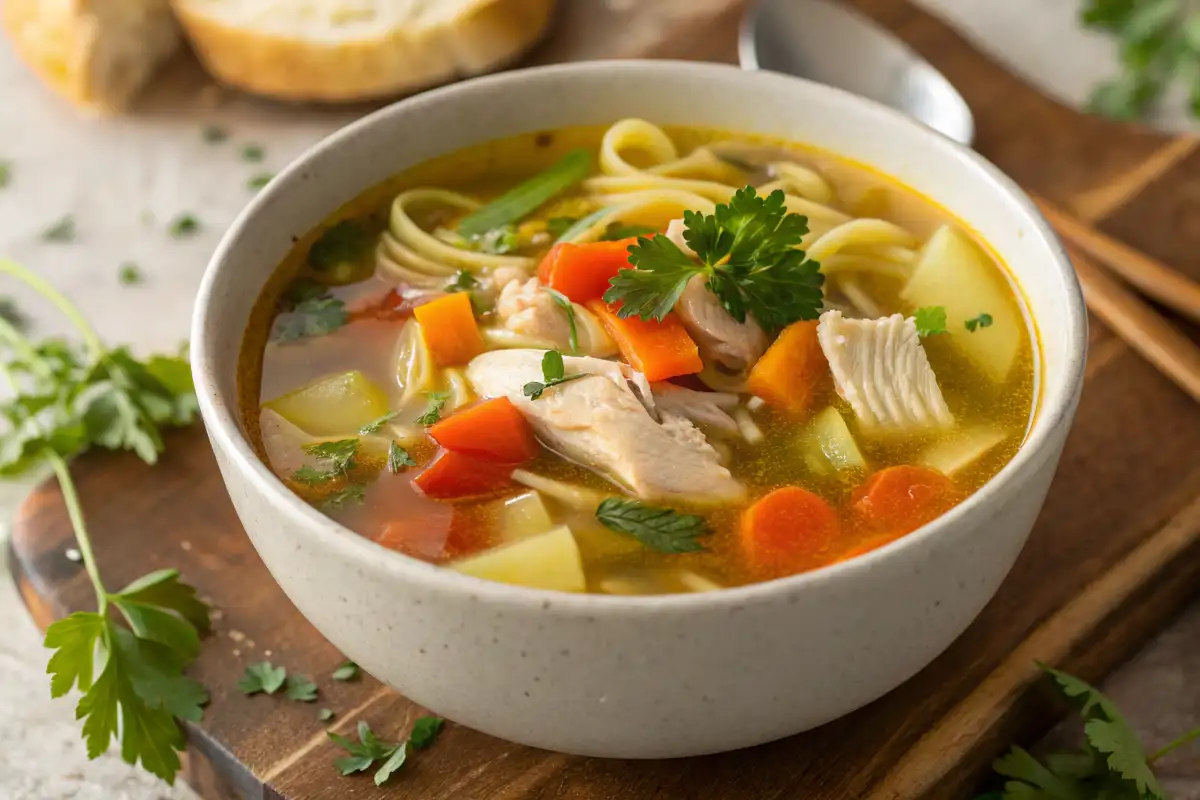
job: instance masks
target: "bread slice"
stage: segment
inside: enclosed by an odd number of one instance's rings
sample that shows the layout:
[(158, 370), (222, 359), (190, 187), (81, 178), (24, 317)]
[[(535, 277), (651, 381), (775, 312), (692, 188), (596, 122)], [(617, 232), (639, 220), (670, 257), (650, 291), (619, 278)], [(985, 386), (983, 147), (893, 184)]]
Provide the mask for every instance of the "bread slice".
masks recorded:
[(550, 23), (555, 0), (170, 0), (204, 65), (218, 80), (247, 91), (283, 99), (338, 102), (382, 98), (489, 71), (516, 58), (539, 39)]
[(177, 49), (181, 41), (180, 32), (167, 0), (0, 0), (0, 22), (11, 38), (16, 52), (53, 89), (77, 105), (103, 111), (116, 111), (125, 108), (157, 70)]

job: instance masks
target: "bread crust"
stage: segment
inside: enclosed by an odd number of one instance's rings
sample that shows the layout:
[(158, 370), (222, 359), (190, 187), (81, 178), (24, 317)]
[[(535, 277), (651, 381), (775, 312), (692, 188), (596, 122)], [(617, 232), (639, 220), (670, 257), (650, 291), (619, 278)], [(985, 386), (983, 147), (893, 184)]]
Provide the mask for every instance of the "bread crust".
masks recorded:
[(321, 42), (233, 26), (202, 13), (189, 0), (172, 0), (172, 7), (206, 69), (221, 82), (248, 92), (293, 101), (348, 102), (379, 99), (406, 93), (461, 77), (483, 73), (515, 60), (537, 42), (548, 29), (556, 0), (471, 0), (460, 13), (446, 23), (414, 30), (396, 29), (371, 38), (330, 42)]

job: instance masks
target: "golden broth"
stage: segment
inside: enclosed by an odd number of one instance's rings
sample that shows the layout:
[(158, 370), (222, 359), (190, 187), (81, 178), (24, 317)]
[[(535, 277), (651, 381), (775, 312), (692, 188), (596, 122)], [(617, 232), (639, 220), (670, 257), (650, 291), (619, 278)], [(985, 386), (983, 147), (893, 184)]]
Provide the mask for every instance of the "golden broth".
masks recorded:
[[(268, 458), (258, 433), (260, 404), (331, 373), (359, 370), (393, 396), (398, 393), (394, 352), (401, 321), (354, 320), (330, 334), (286, 344), (267, 344), (280, 295), (296, 276), (310, 274), (304, 259), (318, 232), (298, 240), (259, 299), (241, 351), (239, 390), (245, 422), (263, 458)], [(546, 500), (555, 522), (571, 526), (579, 541), (590, 591), (687, 591), (675, 583), (680, 568), (724, 587), (774, 577), (751, 569), (741, 555), (737, 530), (741, 508), (683, 509), (707, 517), (712, 529), (702, 552), (677, 555), (659, 553), (600, 526), (591, 513)], [(1009, 288), (1003, 300), (1024, 324), (1018, 355), (1004, 382), (992, 383), (943, 334), (922, 339), (932, 367), (959, 429), (982, 423), (1006, 432), (1006, 439), (953, 478), (964, 497), (982, 486), (1014, 456), (1023, 439), (1035, 405), (1035, 350), (1029, 322), (1012, 281), (984, 243), (975, 240)], [(332, 217), (369, 217), (382, 229), (392, 197), (404, 189), (421, 186), (446, 187), (485, 201), (549, 166), (573, 148), (584, 147), (595, 154), (606, 128), (589, 126), (495, 141), (430, 161), (378, 185)], [(368, 538), (379, 539), (389, 525), (423, 529), (428, 551), (406, 546), (410, 553), (441, 563), (500, 543), (498, 519), (503, 499), (447, 503), (426, 499), (409, 484), (415, 468), (397, 475), (382, 469), (366, 491), (365, 502), (328, 510), (329, 515)], [(845, 511), (855, 489), (869, 476), (864, 472), (819, 473), (810, 466), (805, 423), (765, 408), (753, 415), (765, 438), (759, 444), (733, 440), (730, 471), (749, 488), (751, 501), (780, 486), (797, 485), (813, 491), (842, 512), (842, 534), (804, 566), (814, 568), (843, 559), (871, 545), (873, 535), (859, 528)], [(785, 149), (790, 159), (822, 174), (836, 189), (842, 208), (852, 214), (867, 214), (901, 225), (923, 241), (946, 222), (960, 226), (944, 209), (885, 176), (831, 154), (776, 141), (691, 128), (665, 127), (683, 155), (702, 145), (732, 140)], [(861, 434), (855, 417), (826, 380), (812, 409), (833, 405), (841, 411), (866, 459), (875, 468), (909, 463), (946, 433), (876, 440)], [(536, 236), (551, 218), (583, 215), (599, 206), (576, 191), (558, 196), (521, 224), (521, 254), (539, 257), (550, 245)], [(619, 494), (603, 477), (548, 452), (525, 469), (610, 494)], [(859, 283), (885, 313), (915, 311), (900, 298), (902, 279), (868, 274)], [(423, 228), (452, 223), (448, 215), (418, 216)], [(432, 455), (434, 445), (408, 448), (419, 465)], [(316, 500), (321, 495), (289, 481), (302, 496)], [(367, 474), (380, 465), (363, 460)], [(508, 496), (528, 490), (515, 485)]]

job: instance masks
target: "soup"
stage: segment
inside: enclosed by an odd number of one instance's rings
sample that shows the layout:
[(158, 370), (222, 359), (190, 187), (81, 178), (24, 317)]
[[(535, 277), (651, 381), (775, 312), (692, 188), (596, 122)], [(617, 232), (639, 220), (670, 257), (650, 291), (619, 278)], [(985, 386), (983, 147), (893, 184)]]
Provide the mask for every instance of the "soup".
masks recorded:
[(240, 387), (246, 426), (266, 463), (296, 494), (347, 527), (388, 548), (477, 577), (536, 588), (615, 595), (708, 591), (796, 574), (853, 558), (911, 533), (971, 495), (1014, 457), (1035, 406), (1035, 338), (1016, 287), (990, 251), (946, 211), (884, 175), (830, 154), (754, 137), (623, 120), (607, 128), (578, 128), (495, 141), (419, 166), (374, 188), (297, 243), (258, 302), (243, 346)]

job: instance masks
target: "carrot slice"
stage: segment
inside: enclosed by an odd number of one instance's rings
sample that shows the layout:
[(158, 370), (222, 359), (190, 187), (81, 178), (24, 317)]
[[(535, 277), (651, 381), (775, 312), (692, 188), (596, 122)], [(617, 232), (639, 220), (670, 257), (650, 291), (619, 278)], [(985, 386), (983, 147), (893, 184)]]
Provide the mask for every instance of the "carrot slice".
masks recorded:
[(531, 460), (538, 452), (538, 446), (528, 423), (519, 410), (505, 397), (500, 397), (460, 410), (429, 428), (429, 435), (444, 448), (487, 461), (516, 464)]
[(609, 282), (620, 270), (633, 268), (628, 260), (628, 248), (637, 242), (637, 236), (624, 239), (583, 244), (563, 243), (554, 245), (547, 253), (539, 265), (538, 276), (541, 282), (557, 290), (574, 302), (581, 303), (600, 298), (609, 287)]
[(495, 544), (495, 521), (486, 504), (440, 506), (441, 514), (420, 514), (416, 516), (401, 516), (384, 524), (375, 539), (378, 544), (418, 559), (434, 563), (442, 563), (479, 552)]
[(870, 529), (898, 536), (912, 531), (931, 521), (955, 505), (959, 499), (959, 493), (953, 482), (940, 472), (923, 467), (904, 465), (885, 468), (872, 476), (865, 484), (854, 491), (853, 509), (856, 517)]
[(425, 342), (437, 363), (443, 366), (463, 364), (484, 351), (485, 345), (476, 321), (468, 293), (456, 292), (417, 307), (412, 311), (420, 325)]
[(429, 498), (440, 500), (454, 500), (492, 495), (502, 491), (511, 485), (511, 475), (516, 465), (490, 462), (442, 448), (434, 458), (411, 482)]
[(811, 410), (812, 401), (825, 376), (829, 374), (828, 364), (818, 342), (816, 321), (799, 321), (785, 328), (751, 370), (747, 382), (748, 390), (768, 403), (793, 415), (807, 415)]
[(742, 514), (740, 540), (747, 562), (758, 572), (773, 577), (793, 574), (820, 566), (839, 535), (840, 525), (837, 513), (820, 497), (800, 487), (784, 487), (771, 492), (756, 502)]
[(652, 382), (700, 372), (703, 368), (698, 348), (674, 312), (669, 313), (662, 322), (632, 317), (621, 319), (616, 312), (618, 305), (611, 305), (599, 300), (591, 300), (586, 306), (599, 318), (629, 364)]

